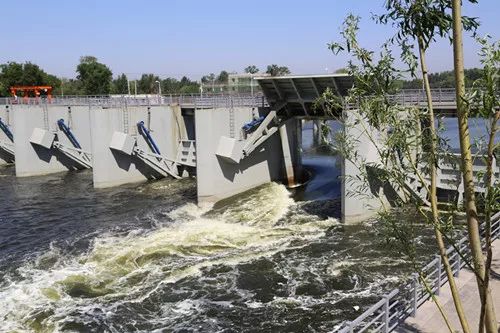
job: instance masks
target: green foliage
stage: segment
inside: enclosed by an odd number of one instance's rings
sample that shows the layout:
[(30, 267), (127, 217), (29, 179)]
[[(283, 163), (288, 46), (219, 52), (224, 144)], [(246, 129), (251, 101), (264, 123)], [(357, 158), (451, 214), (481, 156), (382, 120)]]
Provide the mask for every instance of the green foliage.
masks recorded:
[(348, 69), (344, 67), (342, 68), (340, 68), (334, 71), (335, 74), (343, 74), (348, 73)]
[(76, 95), (80, 95), (82, 90), (80, 81), (73, 79), (68, 79), (64, 78), (62, 79), (61, 80), (61, 87), (60, 91), (56, 94), (61, 95), (69, 96)]
[(245, 73), (251, 74), (255, 74), (259, 72), (259, 68), (258, 68), (254, 65), (251, 65), (247, 66), (244, 70)]
[(43, 71), (38, 65), (27, 62), (23, 64), (12, 62), (8, 62), (8, 63), (0, 65), (0, 96), (10, 96), (9, 87), (23, 85), (29, 86), (38, 85), (49, 85), (55, 88), (55, 94), (60, 87), (61, 82), (58, 78)]
[(105, 95), (109, 94), (111, 90), (112, 74), (111, 70), (106, 65), (99, 63), (95, 57), (91, 56), (84, 56), (80, 58), (80, 62), (76, 70), (78, 74), (77, 78), (81, 83), (81, 92), (86, 95)]
[(220, 73), (217, 77), (217, 82), (221, 84), (224, 84), (228, 82), (228, 78), (229, 74), (227, 71), (224, 70), (220, 72)]
[(150, 73), (148, 74), (142, 74), (142, 75), (137, 84), (138, 89), (138, 93), (143, 94), (158, 94), (158, 85), (157, 81), (160, 81), (160, 79), (157, 75)]
[(284, 66), (279, 66), (275, 64), (271, 64), (273, 65), (268, 65), (267, 68), (266, 73), (271, 75), (272, 76), (280, 76), (287, 75), (291, 73), (288, 67)]
[[(429, 74), (429, 81), (432, 88), (455, 88), (455, 82), (454, 71), (442, 71), (444, 72), (432, 73)], [(467, 88), (471, 88), (476, 81), (481, 78), (482, 74), (482, 69), (476, 68), (470, 69), (464, 69), (465, 79), (465, 83)], [(412, 80), (402, 81), (402, 89), (422, 89), (422, 79), (416, 78)]]
[[(401, 86), (402, 78), (406, 76), (407, 70), (397, 69), (395, 65), (396, 60), (387, 42), (376, 52), (363, 48), (357, 41), (360, 18), (349, 14), (340, 30), (343, 41), (329, 44), (329, 48), (335, 53), (347, 51), (351, 58), (347, 67), (349, 74), (354, 77), (354, 86), (350, 91), (344, 102), (346, 106), (352, 105), (355, 111), (345, 107), (342, 119), (345, 130), (337, 136), (337, 150), (358, 169), (358, 174), (352, 177), (347, 176), (345, 180), (351, 190), (350, 196), (372, 197), (371, 188), (375, 182), (384, 188), (384, 193), (392, 206), (413, 206), (419, 209), (424, 201), (416, 193), (416, 189), (429, 190), (425, 180), (429, 175), (430, 156), (422, 151), (422, 146), (428, 138), (427, 134), (421, 131), (421, 125), (428, 117), (428, 111), (402, 106), (394, 102), (390, 97)], [(401, 237), (401, 231), (385, 210), (379, 217), (395, 237), (399, 237), (411, 258), (413, 244), (413, 235), (406, 235), (412, 228), (404, 231), (405, 237)], [(377, 157), (374, 163), (357, 154), (359, 142), (356, 137), (348, 134), (361, 132), (375, 149)], [(337, 107), (339, 101), (334, 99), (332, 94), (327, 91), (319, 101), (326, 110)], [(398, 45), (405, 49), (408, 67), (411, 63), (410, 44)], [(449, 154), (447, 145), (438, 146), (440, 156)], [(441, 220), (436, 228), (444, 229), (447, 221)], [(423, 219), (433, 224), (426, 214), (422, 214)], [(386, 207), (386, 203), (381, 199), (382, 206)]]
[(216, 78), (215, 74), (213, 73), (209, 73), (211, 74), (205, 75), (201, 78), (201, 82), (205, 84), (210, 83), (214, 83)]
[[(408, 70), (414, 78), (418, 62), (413, 50), (414, 43), (417, 43), (423, 51), (427, 50), (431, 42), (435, 41), (436, 37), (449, 38), (451, 43), (452, 18), (449, 0), (385, 0), (385, 6), (386, 12), (381, 15), (373, 15), (376, 22), (383, 24), (390, 24), (396, 27), (397, 32), (389, 41), (390, 44), (394, 44), (400, 47), (401, 51), (401, 58), (408, 67)], [(463, 27), (465, 31), (472, 31), (474, 34), (479, 24), (478, 19), (465, 16), (463, 18)], [(468, 0), (471, 2), (476, 2), (476, 0)]]
[(112, 81), (112, 88), (111, 90), (113, 94), (128, 94), (128, 80), (126, 75), (122, 73), (122, 74)]
[(184, 76), (180, 81), (174, 78), (167, 78), (161, 81), (162, 87), (162, 94), (194, 94), (199, 93), (199, 85), (196, 81), (192, 81)]

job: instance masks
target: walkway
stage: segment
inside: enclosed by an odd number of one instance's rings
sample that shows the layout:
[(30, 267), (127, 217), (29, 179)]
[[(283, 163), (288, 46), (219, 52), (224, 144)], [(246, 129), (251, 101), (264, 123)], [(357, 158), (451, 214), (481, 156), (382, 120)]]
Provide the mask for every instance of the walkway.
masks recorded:
[[(449, 332), (433, 301), (429, 300), (420, 307), (415, 318), (410, 317), (404, 322), (406, 323), (396, 331), (402, 333), (414, 332), (431, 333)], [(480, 311), (480, 301), (475, 278), (472, 272), (467, 269), (463, 269), (456, 281), (461, 294), (465, 311), (472, 332), (477, 332), (478, 323), (478, 319)], [(441, 288), (440, 295), (437, 297), (448, 315), (454, 329), (461, 333), (461, 328), (458, 318), (455, 313), (455, 310), (448, 283)], [(500, 279), (491, 278), (492, 295), (498, 319), (500, 319)], [(500, 273), (500, 238), (493, 243), (493, 257), (492, 268), (495, 272)]]

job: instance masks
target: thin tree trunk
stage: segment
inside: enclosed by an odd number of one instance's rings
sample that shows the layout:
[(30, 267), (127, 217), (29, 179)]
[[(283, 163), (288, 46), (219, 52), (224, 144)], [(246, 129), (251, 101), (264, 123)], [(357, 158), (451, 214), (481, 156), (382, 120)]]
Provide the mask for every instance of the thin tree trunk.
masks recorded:
[(464, 205), (466, 212), (469, 243), (477, 281), (478, 288), (481, 300), (484, 304), (485, 320), (484, 325), (487, 333), (498, 333), (498, 326), (489, 288), (484, 288), (484, 282), (486, 273), (484, 257), (482, 253), (476, 204), (474, 188), (470, 139), (468, 124), (468, 114), (464, 100), (465, 92), (462, 34), (461, 0), (453, 0), (452, 5), (454, 66), (456, 86), (456, 95), (458, 126), (460, 142), (464, 191)]
[[(492, 261), (492, 246), (491, 223), (491, 217), (492, 213), (491, 208), (491, 197), (493, 189), (493, 164), (495, 143), (495, 139), (497, 128), (497, 123), (500, 118), (500, 111), (497, 111), (494, 115), (491, 124), (491, 129), (489, 135), (486, 164), (487, 162), (486, 180), (485, 180), (487, 188), (486, 194), (485, 213), (485, 234), (486, 252), (487, 254), (485, 266), (485, 272), (486, 272), (483, 285), (485, 290), (489, 290), (490, 273)], [(485, 303), (483, 298), (481, 305), (479, 329), (481, 333), (484, 325), (485, 315)], [(489, 109), (493, 105), (486, 105), (485, 107)]]
[(436, 305), (448, 329), (450, 333), (456, 332), (454, 328), (452, 326), (450, 321), (441, 304), (427, 282), (424, 276), (420, 273), (419, 276), (422, 283), (427, 292), (430, 296), (432, 300)]
[(430, 174), (431, 178), (430, 193), (429, 192), (432, 215), (436, 240), (441, 258), (443, 264), (446, 272), (457, 315), (464, 333), (469, 333), (470, 329), (467, 321), (458, 289), (456, 285), (452, 269), (450, 265), (442, 235), (439, 225), (440, 226), (437, 203), (437, 165), (438, 161), (437, 156), (437, 139), (433, 107), (425, 55), (425, 50), (422, 38), (419, 36), (418, 41), (421, 67), (424, 86), (426, 94), (429, 117), (429, 133), (431, 137), (431, 141), (430, 152), (431, 156), (430, 163)]

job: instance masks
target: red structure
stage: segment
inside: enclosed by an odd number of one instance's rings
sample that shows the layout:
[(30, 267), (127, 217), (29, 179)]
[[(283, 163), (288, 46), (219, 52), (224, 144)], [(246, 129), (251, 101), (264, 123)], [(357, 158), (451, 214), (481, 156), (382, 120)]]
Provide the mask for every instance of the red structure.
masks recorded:
[(48, 100), (50, 101), (52, 97), (52, 86), (12, 86), (14, 87), (10, 87), (10, 91), (13, 97), (17, 99), (18, 95), (17, 94), (18, 92), (22, 92), (24, 100), (28, 100), (30, 93), (30, 92), (34, 93), (34, 98), (39, 99), (43, 92), (44, 96), (46, 94)]

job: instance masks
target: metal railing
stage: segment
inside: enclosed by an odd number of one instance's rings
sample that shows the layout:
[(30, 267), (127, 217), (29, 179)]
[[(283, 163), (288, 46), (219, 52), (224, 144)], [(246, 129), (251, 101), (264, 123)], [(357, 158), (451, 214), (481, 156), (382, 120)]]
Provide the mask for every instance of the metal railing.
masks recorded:
[[(430, 292), (439, 295), (441, 287), (449, 281), (439, 255), (436, 255), (434, 259), (423, 268), (421, 274), (426, 284), (422, 284), (418, 273), (412, 274), (411, 279), (382, 297), (382, 299), (352, 321), (343, 323), (335, 332), (341, 333), (382, 332), (386, 333), (391, 332), (406, 320), (409, 316), (415, 316), (418, 308), (431, 297)], [(470, 260), (470, 250), (468, 246), (468, 238), (464, 237), (446, 250), (454, 276), (458, 276), (461, 269), (467, 265), (465, 260)], [(492, 218), (492, 240), (500, 238), (500, 212), (497, 212)], [(481, 229), (481, 238), (484, 242), (484, 223)]]
[[(389, 101), (399, 104), (404, 105), (416, 105), (427, 104), (427, 98), (424, 90), (416, 89), (408, 89), (406, 90), (402, 90), (397, 94), (391, 95), (388, 97)], [(433, 103), (437, 106), (445, 104), (448, 105), (456, 105), (456, 100), (455, 89), (443, 88), (439, 88), (437, 89), (432, 89), (431, 92)]]
[(268, 106), (267, 101), (262, 94), (250, 95), (238, 95), (194, 94), (192, 95), (132, 96), (56, 96), (49, 98), (44, 97), (32, 98), (33, 97), (25, 98), (21, 97), (17, 98), (8, 97), (0, 98), (0, 105), (51, 105), (74, 106), (99, 106), (105, 108), (131, 106), (177, 105), (186, 106), (191, 106), (197, 108), (236, 107), (264, 107)]
[[(52, 96), (51, 98), (43, 97), (31, 97), (27, 98), (21, 97), (6, 97), (0, 98), (0, 105), (4, 105), (19, 104), (24, 105), (51, 104), (69, 106), (85, 105), (109, 107), (118, 107), (122, 105), (139, 106), (185, 104), (193, 105), (197, 104), (201, 107), (225, 107), (231, 100), (239, 106), (269, 106), (266, 100), (262, 93), (253, 94), (227, 94), (208, 93), (202, 94), (156, 95), (126, 95), (118, 96), (114, 95), (98, 96)], [(427, 102), (425, 91), (420, 89), (406, 89), (398, 92), (397, 94), (385, 96), (390, 102), (406, 106), (425, 106)], [(436, 107), (444, 106), (453, 107), (456, 103), (455, 89), (451, 88), (438, 88), (430, 90)], [(345, 106), (349, 109), (355, 108), (357, 103), (350, 103)]]

